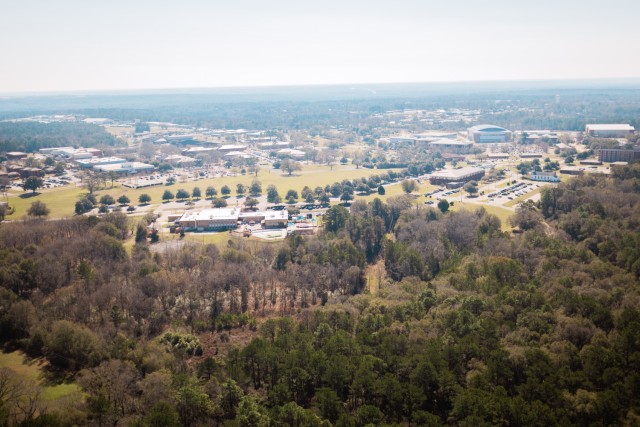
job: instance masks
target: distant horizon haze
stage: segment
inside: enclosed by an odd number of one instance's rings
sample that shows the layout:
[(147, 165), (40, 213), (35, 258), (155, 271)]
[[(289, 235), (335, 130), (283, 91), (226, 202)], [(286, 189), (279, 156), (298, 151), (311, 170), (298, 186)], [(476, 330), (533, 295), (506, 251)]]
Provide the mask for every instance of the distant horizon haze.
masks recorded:
[(352, 84), (378, 84), (382, 82), (434, 82), (640, 78), (640, 56), (633, 54), (640, 32), (636, 20), (640, 13), (640, 2), (631, 0), (585, 1), (574, 0), (525, 2), (501, 0), (453, 0), (449, 2), (430, 0), (363, 0), (311, 2), (288, 0), (239, 0), (232, 2), (193, 0), (174, 2), (163, 0), (113, 0), (109, 2), (23, 0), (4, 3), (0, 17), (0, 93), (28, 93), (176, 88), (249, 87)]
[(358, 82), (330, 83), (243, 85), (186, 87), (143, 87), (99, 89), (79, 89), (63, 90), (6, 92), (0, 91), (0, 98), (9, 98), (54, 96), (131, 95), (200, 95), (237, 92), (246, 93), (257, 93), (275, 91), (293, 91), (304, 90), (319, 91), (323, 89), (356, 90), (368, 92), (372, 95), (378, 95), (377, 90), (383, 91), (411, 87), (423, 90), (434, 90), (438, 92), (448, 90), (460, 91), (469, 90), (473, 93), (477, 91), (532, 90), (541, 88), (548, 89), (599, 88), (620, 87), (640, 89), (640, 77), (627, 77), (623, 78), (527, 79), (499, 80), (482, 80), (387, 82)]

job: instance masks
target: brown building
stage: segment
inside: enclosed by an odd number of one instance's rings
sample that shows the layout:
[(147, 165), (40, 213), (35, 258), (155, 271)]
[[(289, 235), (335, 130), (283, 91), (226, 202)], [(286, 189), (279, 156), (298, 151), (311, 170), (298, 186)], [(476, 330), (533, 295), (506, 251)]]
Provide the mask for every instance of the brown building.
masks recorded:
[(635, 147), (632, 149), (600, 149), (598, 153), (599, 161), (608, 163), (621, 161), (624, 162), (631, 162), (636, 160), (640, 160), (640, 148)]

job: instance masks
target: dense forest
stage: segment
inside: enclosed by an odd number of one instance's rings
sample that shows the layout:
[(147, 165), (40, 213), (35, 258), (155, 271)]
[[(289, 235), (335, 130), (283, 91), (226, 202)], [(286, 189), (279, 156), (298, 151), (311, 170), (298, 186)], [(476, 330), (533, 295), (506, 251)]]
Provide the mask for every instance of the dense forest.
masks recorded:
[[(461, 425), (466, 426), (632, 425), (640, 422), (640, 164), (614, 167), (612, 176), (588, 175), (543, 191), (540, 202), (520, 205), (511, 221), (517, 233), (504, 232), (499, 219), (483, 210), (446, 212), (414, 205), (404, 196), (353, 204), (350, 210), (335, 205), (326, 213), (324, 232), (317, 236), (294, 236), (278, 246), (231, 239), (226, 246), (188, 245), (178, 250), (158, 251), (144, 239), (144, 223), (134, 224), (118, 213), (59, 221), (30, 220), (0, 225), (0, 338), (5, 351), (22, 350), (31, 357), (47, 360), (53, 376), (78, 383), (86, 393), (84, 400), (60, 409), (38, 406), (36, 390), (16, 395), (2, 392), (11, 388), (10, 372), (0, 369), (0, 425), (271, 426)], [(137, 242), (130, 254), (122, 243), (133, 234)]]
[(0, 146), (2, 150), (8, 152), (12, 151), (35, 152), (42, 148), (67, 146), (80, 147), (115, 146), (124, 143), (108, 133), (101, 126), (81, 122), (57, 123), (19, 122), (0, 122)]

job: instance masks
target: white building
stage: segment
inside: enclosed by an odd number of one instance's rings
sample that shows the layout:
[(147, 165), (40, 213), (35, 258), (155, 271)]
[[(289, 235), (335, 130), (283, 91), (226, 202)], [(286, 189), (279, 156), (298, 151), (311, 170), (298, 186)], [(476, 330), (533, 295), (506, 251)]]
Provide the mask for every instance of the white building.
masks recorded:
[(586, 127), (585, 132), (588, 136), (606, 138), (623, 138), (634, 133), (636, 128), (628, 124), (587, 124)]
[(77, 161), (81, 168), (85, 169), (94, 168), (98, 166), (117, 164), (125, 163), (126, 161), (125, 159), (117, 157), (104, 157), (102, 158), (97, 158), (81, 159)]
[(151, 171), (155, 169), (154, 165), (138, 162), (124, 162), (126, 163), (110, 164), (96, 165), (93, 169), (103, 172), (115, 172), (119, 174), (134, 174), (140, 172), (147, 171)]
[(183, 215), (176, 221), (176, 225), (183, 227), (187, 231), (226, 230), (237, 228), (239, 222), (247, 222), (254, 221), (261, 224), (266, 228), (283, 228), (287, 226), (288, 220), (288, 213), (286, 210), (280, 211), (267, 211), (243, 212), (237, 207), (231, 208), (207, 209), (197, 212), (190, 212)]
[(560, 182), (560, 178), (557, 176), (555, 172), (549, 172), (535, 171), (531, 173), (530, 179), (535, 181), (548, 182)]
[(221, 208), (217, 209), (207, 209), (197, 212), (190, 212), (186, 213), (176, 221), (176, 225), (183, 227), (186, 231), (223, 230), (233, 229), (236, 228), (240, 212), (240, 208)]

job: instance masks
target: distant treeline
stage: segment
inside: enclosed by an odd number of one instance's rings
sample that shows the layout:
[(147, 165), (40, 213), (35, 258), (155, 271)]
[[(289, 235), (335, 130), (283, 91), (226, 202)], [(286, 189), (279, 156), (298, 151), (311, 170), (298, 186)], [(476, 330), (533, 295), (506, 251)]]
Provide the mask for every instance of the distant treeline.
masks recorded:
[[(161, 121), (211, 128), (286, 129), (319, 129), (329, 127), (339, 127), (363, 129), (388, 128), (393, 118), (371, 115), (392, 110), (408, 110), (469, 109), (482, 111), (481, 122), (490, 123), (513, 129), (540, 129), (583, 130), (585, 124), (595, 122), (609, 123), (618, 122), (640, 125), (640, 89), (633, 85), (626, 87), (535, 87), (496, 85), (485, 90), (469, 87), (467, 92), (459, 90), (464, 84), (441, 88), (404, 85), (392, 90), (388, 87), (320, 88), (279, 89), (275, 88), (231, 89), (217, 93), (206, 91), (187, 93), (92, 95), (82, 97), (62, 96), (11, 98), (0, 100), (0, 119), (22, 117), (37, 114), (81, 114), (93, 117), (107, 117), (119, 120)], [(464, 130), (470, 124), (463, 121), (438, 123), (416, 121), (402, 125), (412, 131), (442, 128)]]
[(68, 146), (94, 147), (104, 145), (114, 146), (123, 144), (99, 126), (91, 124), (77, 122), (65, 123), (54, 123), (46, 124), (34, 122), (0, 122), (0, 151), (16, 151), (33, 152), (42, 148)]

